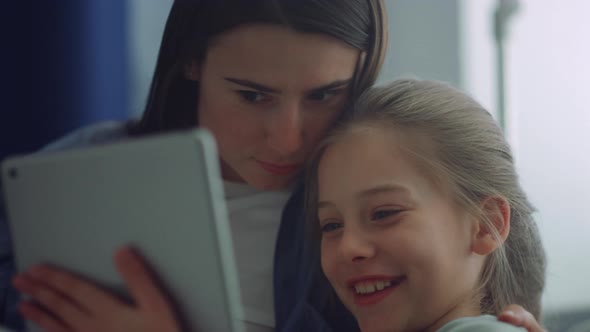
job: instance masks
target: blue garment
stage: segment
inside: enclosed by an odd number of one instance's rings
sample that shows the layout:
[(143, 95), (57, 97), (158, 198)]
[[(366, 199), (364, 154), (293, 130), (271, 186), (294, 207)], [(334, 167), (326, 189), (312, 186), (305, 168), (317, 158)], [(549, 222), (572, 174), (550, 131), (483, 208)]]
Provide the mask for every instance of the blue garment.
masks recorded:
[(20, 296), (11, 285), (11, 279), (14, 274), (15, 268), (12, 253), (12, 244), (10, 238), (10, 234), (5, 216), (6, 216), (2, 192), (0, 189), (0, 326), (5, 326), (18, 331), (24, 330), (24, 323), (17, 311), (17, 303)]
[[(359, 331), (355, 320), (334, 295), (329, 284), (319, 273), (319, 255), (313, 253), (306, 240), (305, 218), (303, 208), (303, 186), (299, 185), (288, 202), (283, 212), (275, 249), (273, 278), (274, 282), (274, 302), (276, 331), (285, 332), (316, 331)], [(10, 235), (3, 208), (3, 200), (0, 196), (0, 325), (19, 331), (24, 330), (24, 323), (17, 311), (18, 294), (9, 282), (15, 272)], [(128, 138), (124, 123), (105, 123), (86, 128), (75, 132), (42, 150), (41, 152), (80, 148), (122, 140)]]

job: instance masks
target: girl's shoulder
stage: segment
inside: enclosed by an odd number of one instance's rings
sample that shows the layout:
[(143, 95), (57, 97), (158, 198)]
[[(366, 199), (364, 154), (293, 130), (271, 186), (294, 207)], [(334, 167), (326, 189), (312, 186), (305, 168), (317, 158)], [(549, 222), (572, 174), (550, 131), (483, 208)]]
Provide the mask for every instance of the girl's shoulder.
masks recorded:
[(469, 332), (473, 331), (484, 332), (524, 332), (526, 329), (511, 325), (497, 320), (496, 316), (488, 315), (483, 315), (475, 317), (467, 317), (454, 320), (446, 324), (436, 332)]

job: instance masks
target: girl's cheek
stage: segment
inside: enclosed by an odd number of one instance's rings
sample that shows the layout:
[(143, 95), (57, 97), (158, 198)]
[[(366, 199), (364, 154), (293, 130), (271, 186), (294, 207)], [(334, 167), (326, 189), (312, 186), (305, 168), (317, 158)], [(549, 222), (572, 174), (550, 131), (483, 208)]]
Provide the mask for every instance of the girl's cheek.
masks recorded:
[(327, 240), (322, 240), (321, 251), (321, 262), (322, 268), (327, 277), (331, 280), (330, 276), (336, 274), (338, 267), (338, 259), (336, 255), (335, 246), (333, 241)]

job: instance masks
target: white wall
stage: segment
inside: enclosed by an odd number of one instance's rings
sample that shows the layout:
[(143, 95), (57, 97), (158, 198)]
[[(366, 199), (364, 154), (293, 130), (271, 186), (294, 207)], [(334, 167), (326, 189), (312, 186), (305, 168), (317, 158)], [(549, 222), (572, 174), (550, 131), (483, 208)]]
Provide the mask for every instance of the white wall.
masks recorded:
[[(547, 286), (543, 300), (546, 311), (550, 311), (590, 306), (590, 99), (590, 44), (588, 35), (590, 31), (590, 2), (583, 0), (520, 0), (521, 8), (510, 26), (510, 35), (506, 49), (507, 117), (509, 124), (509, 136), (516, 149), (517, 165), (525, 188), (539, 211), (537, 216), (548, 257)], [(464, 0), (464, 21), (470, 31), (465, 34), (464, 51), (467, 55), (467, 88), (486, 104), (495, 106), (495, 75), (488, 68), (493, 61), (493, 47), (489, 19), (482, 19), (491, 14), (495, 1), (484, 0), (470, 1)]]
[(391, 80), (403, 76), (417, 76), (418, 78), (443, 80), (458, 85), (462, 85), (460, 37), (459, 2), (455, 0), (385, 0), (388, 14), (389, 36), (389, 48), (382, 72), (379, 78), (380, 82)]

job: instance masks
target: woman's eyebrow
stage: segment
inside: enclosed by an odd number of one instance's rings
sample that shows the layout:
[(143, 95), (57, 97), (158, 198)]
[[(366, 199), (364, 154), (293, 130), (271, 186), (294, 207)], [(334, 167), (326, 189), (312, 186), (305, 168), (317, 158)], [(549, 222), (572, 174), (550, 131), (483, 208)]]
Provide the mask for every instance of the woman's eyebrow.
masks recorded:
[(247, 80), (239, 79), (235, 78), (225, 77), (225, 80), (235, 84), (254, 89), (262, 92), (271, 93), (280, 93), (281, 91), (277, 89), (273, 88), (254, 82)]
[[(225, 77), (224, 79), (229, 82), (263, 92), (270, 93), (281, 93), (281, 90), (248, 80), (241, 79), (229, 77)], [(350, 77), (349, 79), (337, 80), (319, 87), (313, 88), (306, 91), (306, 94), (315, 93), (323, 91), (346, 87), (351, 83), (352, 79)]]
[(329, 90), (333, 90), (339, 88), (344, 88), (349, 86), (352, 81), (351, 77), (350, 79), (338, 80), (337, 80), (322, 86), (308, 90), (306, 93), (310, 94)]

